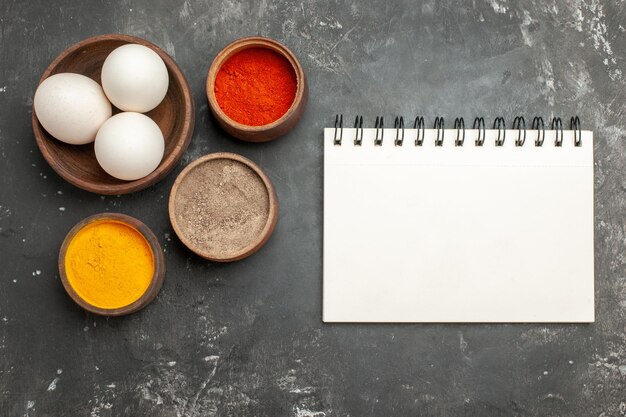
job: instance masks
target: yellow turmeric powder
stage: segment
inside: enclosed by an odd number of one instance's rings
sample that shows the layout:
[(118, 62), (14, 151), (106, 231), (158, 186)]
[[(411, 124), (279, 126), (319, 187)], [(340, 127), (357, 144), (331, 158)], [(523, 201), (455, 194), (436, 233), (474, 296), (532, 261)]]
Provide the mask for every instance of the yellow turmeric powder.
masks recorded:
[(107, 220), (92, 223), (79, 230), (68, 245), (65, 260), (66, 275), (69, 283), (79, 297), (93, 306), (106, 309), (114, 309), (124, 307), (133, 303), (143, 295), (150, 285), (155, 269), (154, 255), (148, 243), (142, 234), (129, 225), (120, 222)]

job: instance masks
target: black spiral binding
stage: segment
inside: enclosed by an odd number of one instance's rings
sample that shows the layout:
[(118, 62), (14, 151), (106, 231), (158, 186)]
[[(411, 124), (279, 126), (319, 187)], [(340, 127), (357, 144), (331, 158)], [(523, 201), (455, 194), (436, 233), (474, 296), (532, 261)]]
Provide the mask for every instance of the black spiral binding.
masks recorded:
[[(334, 145), (341, 145), (343, 132), (343, 115), (341, 114), (342, 115), (337, 114), (335, 119), (335, 123), (334, 142), (333, 140)], [(339, 138), (337, 134), (339, 130)]]
[(445, 132), (444, 131), (444, 119), (445, 118), (437, 116), (435, 120), (434, 125), (434, 129), (437, 129), (437, 136), (435, 142), (435, 146), (443, 146), (444, 136)]
[(493, 129), (498, 129), (498, 136), (496, 140), (495, 145), (498, 147), (503, 146), (505, 141), (506, 130), (505, 121), (503, 117), (497, 117), (494, 121), (493, 125)]
[[(356, 146), (360, 146), (362, 145), (363, 135), (363, 117), (358, 115), (357, 115), (355, 119), (354, 127), (356, 131), (355, 134), (354, 145)], [(360, 132), (360, 137), (359, 134), (359, 130)]]
[(556, 130), (556, 134), (555, 145), (556, 147), (560, 147), (562, 146), (563, 138), (563, 126), (562, 121), (560, 117), (555, 117), (552, 119), (551, 126), (551, 130)]
[[(514, 120), (512, 128), (518, 130), (518, 137), (515, 142), (515, 146), (523, 146), (525, 142), (526, 138), (526, 129), (525, 120), (523, 116), (517, 116)], [(522, 134), (522, 130), (523, 132), (523, 137)]]
[[(396, 137), (394, 142), (395, 146), (401, 146), (403, 145), (404, 137), (404, 122), (403, 117), (399, 116), (401, 117), (396, 117), (394, 123), (394, 127), (396, 130)], [(402, 131), (401, 137), (399, 137), (399, 133), (401, 129), (401, 133)]]
[[(512, 129), (517, 130), (518, 135), (514, 146), (521, 147), (525, 145), (527, 132), (524, 116), (518, 116), (513, 119)], [(537, 131), (537, 137), (535, 141), (535, 146), (539, 147), (543, 146), (545, 139), (545, 124), (542, 117), (537, 116), (532, 119), (531, 129)], [(422, 146), (425, 138), (425, 122), (424, 117), (418, 115), (415, 119), (413, 129), (416, 130), (415, 146)], [(404, 117), (396, 116), (394, 122), (394, 127), (396, 134), (394, 142), (395, 146), (403, 146), (405, 135)], [(504, 145), (506, 133), (506, 126), (504, 117), (496, 117), (493, 123), (493, 129), (499, 130), (495, 145), (499, 147)], [(550, 130), (556, 130), (555, 147), (562, 147), (564, 134), (564, 129), (561, 117), (553, 117), (551, 123)], [(582, 146), (582, 128), (579, 116), (575, 116), (570, 118), (570, 130), (574, 130), (574, 144), (577, 148)], [(485, 122), (483, 117), (475, 117), (472, 128), (479, 131), (475, 140), (475, 146), (483, 146), (485, 141)], [(335, 118), (333, 144), (341, 146), (343, 137), (343, 114), (337, 114)], [(433, 129), (437, 130), (435, 146), (439, 147), (443, 146), (445, 132), (444, 127), (444, 117), (436, 116)], [(355, 133), (354, 146), (362, 146), (364, 134), (363, 116), (357, 115), (354, 124)], [(455, 142), (455, 146), (463, 146), (465, 139), (465, 129), (464, 118), (455, 118), (454, 127), (457, 131)], [(384, 121), (383, 116), (377, 116), (374, 127), (376, 131), (374, 142), (375, 146), (382, 146), (384, 137)]]
[(531, 129), (532, 128), (533, 130), (537, 130), (537, 138), (535, 141), (535, 146), (541, 147), (543, 145), (545, 138), (545, 125), (542, 117), (536, 116), (533, 120)]
[[(454, 127), (457, 131), (457, 135), (455, 141), (455, 146), (463, 146), (465, 138), (465, 129), (464, 120), (461, 116), (461, 118), (455, 118)], [(462, 135), (461, 137), (461, 133), (462, 131)]]
[[(384, 134), (384, 125), (383, 116), (377, 116), (376, 118), (375, 127), (376, 131), (376, 135), (374, 143), (375, 146), (382, 146), (383, 142)], [(380, 139), (379, 136), (379, 130), (380, 132)]]
[(414, 128), (417, 132), (416, 133), (415, 146), (422, 146), (424, 140), (425, 132), (425, 125), (424, 118), (420, 116), (417, 116), (414, 123)]
[(476, 140), (475, 141), (475, 145), (478, 146), (483, 146), (485, 139), (485, 125), (484, 118), (482, 117), (475, 117), (473, 125), (473, 129), (478, 129), (478, 135)]
[(576, 147), (578, 147), (582, 146), (582, 137), (581, 124), (580, 120), (578, 116), (577, 116), (570, 118), (570, 130), (574, 130), (574, 142)]

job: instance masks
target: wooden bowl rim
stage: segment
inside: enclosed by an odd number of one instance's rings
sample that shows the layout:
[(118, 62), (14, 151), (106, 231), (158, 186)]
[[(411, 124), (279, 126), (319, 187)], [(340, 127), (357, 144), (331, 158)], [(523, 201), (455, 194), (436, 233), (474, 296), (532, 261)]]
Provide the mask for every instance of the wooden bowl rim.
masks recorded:
[[(208, 260), (218, 262), (229, 262), (239, 260), (248, 257), (257, 251), (265, 244), (272, 234), (277, 223), (278, 207), (278, 198), (274, 187), (270, 179), (260, 167), (252, 161), (238, 154), (227, 152), (218, 152), (205, 155), (197, 159), (186, 166), (176, 179), (171, 189), (168, 206), (170, 221), (175, 232), (178, 237), (185, 246), (197, 255)], [(176, 219), (175, 199), (178, 190), (181, 184), (190, 172), (200, 165), (210, 160), (223, 159), (236, 161), (245, 165), (254, 171), (262, 180), (266, 188), (269, 200), (268, 217), (265, 225), (258, 238), (247, 246), (234, 254), (227, 256), (220, 256), (213, 253), (206, 252), (195, 246), (184, 234), (180, 228)]]
[[(130, 314), (140, 310), (150, 303), (156, 297), (160, 290), (164, 281), (165, 271), (165, 259), (160, 245), (157, 238), (150, 228), (138, 219), (121, 213), (107, 213), (98, 213), (83, 219), (73, 226), (64, 239), (59, 253), (58, 264), (61, 281), (65, 290), (73, 300), (75, 302), (84, 309), (95, 314), (106, 316), (120, 316)], [(77, 233), (85, 227), (92, 224), (107, 221), (113, 221), (122, 223), (132, 228), (142, 235), (148, 243), (153, 254), (155, 270), (149, 286), (139, 299), (132, 303), (123, 307), (112, 309), (108, 309), (95, 306), (89, 303), (78, 295), (69, 282), (66, 271), (65, 262), (68, 246)]]
[[(238, 39), (225, 46), (215, 57), (208, 71), (206, 83), (206, 92), (209, 103), (214, 112), (217, 113), (222, 120), (233, 128), (243, 131), (256, 133), (268, 131), (282, 124), (290, 118), (296, 111), (300, 105), (303, 99), (306, 87), (305, 74), (302, 66), (293, 52), (286, 46), (280, 42), (270, 38), (258, 36), (251, 36)], [(251, 126), (240, 123), (230, 118), (221, 108), (216, 98), (214, 89), (216, 76), (224, 62), (233, 55), (241, 50), (258, 47), (270, 49), (280, 54), (289, 61), (293, 68), (296, 77), (297, 87), (294, 99), (289, 109), (278, 119), (271, 123), (258, 126)]]
[(173, 151), (162, 160), (157, 168), (147, 176), (137, 180), (121, 182), (117, 184), (101, 184), (85, 180), (64, 169), (56, 164), (56, 160), (49, 151), (42, 130), (44, 130), (40, 124), (36, 115), (33, 103), (31, 121), (37, 145), (45, 159), (54, 171), (71, 184), (84, 190), (95, 193), (109, 195), (116, 195), (127, 194), (144, 189), (162, 180), (178, 163), (188, 147), (191, 140), (195, 123), (195, 105), (189, 84), (184, 74), (176, 62), (167, 53), (154, 43), (135, 36), (122, 34), (103, 34), (90, 37), (71, 45), (59, 54), (46, 69), (38, 82), (38, 86), (50, 76), (59, 63), (77, 50), (102, 41), (119, 41), (138, 44), (149, 48), (158, 54), (163, 60), (169, 72), (181, 86), (183, 99), (183, 107), (185, 111), (182, 133), (176, 141)]

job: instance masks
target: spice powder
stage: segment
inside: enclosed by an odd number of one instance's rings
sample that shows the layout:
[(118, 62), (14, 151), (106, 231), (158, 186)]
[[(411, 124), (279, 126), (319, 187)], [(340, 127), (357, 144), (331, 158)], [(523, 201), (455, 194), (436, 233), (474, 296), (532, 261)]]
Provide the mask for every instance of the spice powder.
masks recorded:
[(174, 202), (174, 215), (181, 233), (192, 245), (203, 253), (218, 258), (226, 258), (235, 256), (258, 242), (268, 221), (270, 204), (268, 190), (262, 179), (248, 166), (238, 161), (227, 159), (210, 159), (193, 168), (179, 185)]
[(255, 47), (239, 51), (226, 60), (217, 73), (214, 86), (216, 99), (223, 112), (231, 119), (242, 124), (250, 126), (260, 126), (272, 123), (284, 115), (290, 108), (295, 98), (297, 87), (297, 78), (293, 66), (285, 57), (270, 49), (259, 47)]
[(65, 256), (65, 267), (67, 279), (70, 285), (81, 299), (96, 307), (106, 309), (115, 309), (127, 306), (138, 300), (146, 292), (153, 278), (155, 269), (154, 255), (149, 244), (141, 233), (129, 225), (116, 221), (105, 220), (91, 223), (79, 230), (69, 243)]

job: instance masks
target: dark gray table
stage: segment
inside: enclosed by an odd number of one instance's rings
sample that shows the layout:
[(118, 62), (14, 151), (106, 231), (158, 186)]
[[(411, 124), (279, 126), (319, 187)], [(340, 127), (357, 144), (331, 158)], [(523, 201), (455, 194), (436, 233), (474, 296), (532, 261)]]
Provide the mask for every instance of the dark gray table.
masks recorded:
[[(395, 2), (316, 3), (266, 2), (252, 6), (246, 2), (156, 1), (64, 2), (2, 0), (0, 7), (0, 416), (294, 416), (298, 417), (444, 415), (516, 416), (616, 416), (626, 414), (626, 233), (623, 225), (626, 212), (626, 3), (592, 0), (555, 2), (551, 1)], [(597, 323), (589, 325), (324, 325), (321, 321), (322, 213), (322, 127), (332, 124), (336, 111), (351, 117), (362, 112), (371, 126), (376, 115), (426, 116), (429, 126), (437, 114), (451, 124), (455, 116), (492, 118), (502, 114), (510, 124), (515, 115), (550, 117), (580, 115), (584, 127), (595, 131), (596, 283)], [(194, 137), (182, 164), (161, 183), (140, 193), (118, 197), (101, 197), (71, 187), (49, 168), (36, 147), (30, 124), (33, 89), (46, 66), (67, 46), (95, 33), (131, 33), (159, 44), (175, 58), (189, 79), (197, 107)], [(278, 191), (281, 207), (278, 225), (269, 243), (253, 257), (228, 265), (208, 264), (192, 254), (177, 240), (169, 224), (166, 203), (173, 180), (184, 165), (203, 154), (229, 150), (251, 158), (267, 171)], [(117, 211), (139, 217), (153, 229), (165, 249), (168, 272), (161, 294), (146, 310), (127, 318), (107, 319), (84, 313), (63, 291), (56, 267), (57, 251), (67, 230), (80, 219), (101, 211)], [(295, 50), (308, 75), (311, 94), (308, 109), (295, 131), (280, 140), (260, 145), (241, 143), (226, 136), (209, 116), (204, 90), (205, 77), (212, 58), (229, 41), (255, 33), (276, 38)]]

